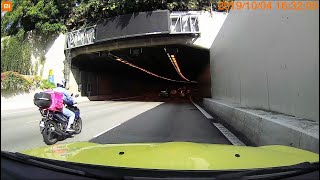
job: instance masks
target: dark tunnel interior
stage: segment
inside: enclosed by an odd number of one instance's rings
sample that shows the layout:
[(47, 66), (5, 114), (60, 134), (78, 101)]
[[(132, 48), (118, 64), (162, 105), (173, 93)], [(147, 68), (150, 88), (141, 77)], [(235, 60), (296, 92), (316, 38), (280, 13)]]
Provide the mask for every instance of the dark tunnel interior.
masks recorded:
[[(188, 95), (192, 95), (196, 99), (200, 99), (204, 97), (210, 97), (210, 88), (209, 51), (188, 46), (176, 45), (171, 46), (159, 46), (139, 48), (123, 49), (107, 52), (98, 52), (80, 55), (72, 59), (72, 71), (79, 87), (82, 96), (87, 96), (92, 100), (108, 100), (128, 97), (143, 98), (143, 100), (158, 101), (177, 99), (185, 99), (189, 96), (179, 96), (180, 88), (184, 88), (189, 91)], [(160, 92), (165, 90), (167, 91), (170, 97), (168, 98), (159, 97)], [(142, 68), (156, 75), (170, 79), (175, 81), (166, 80), (152, 75), (141, 70)], [(117, 59), (122, 59), (140, 68), (138, 69), (116, 60)], [(177, 69), (167, 55), (174, 56), (178, 66)], [(187, 82), (184, 78), (179, 75), (178, 70), (188, 80), (198, 82), (194, 83)]]

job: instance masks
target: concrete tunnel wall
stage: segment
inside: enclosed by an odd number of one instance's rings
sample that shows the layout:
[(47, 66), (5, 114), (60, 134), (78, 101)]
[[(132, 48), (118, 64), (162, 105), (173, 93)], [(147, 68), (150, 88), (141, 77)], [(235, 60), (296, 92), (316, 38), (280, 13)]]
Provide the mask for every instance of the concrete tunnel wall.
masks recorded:
[(275, 2), (273, 2), (273, 10), (249, 10), (243, 11), (231, 10), (210, 49), (210, 63), (212, 76), (211, 80), (212, 87), (211, 91), (212, 98), (231, 103), (235, 103), (248, 107), (274, 111), (302, 118), (319, 121), (319, 13), (319, 9), (315, 10), (291, 11), (277, 10)]

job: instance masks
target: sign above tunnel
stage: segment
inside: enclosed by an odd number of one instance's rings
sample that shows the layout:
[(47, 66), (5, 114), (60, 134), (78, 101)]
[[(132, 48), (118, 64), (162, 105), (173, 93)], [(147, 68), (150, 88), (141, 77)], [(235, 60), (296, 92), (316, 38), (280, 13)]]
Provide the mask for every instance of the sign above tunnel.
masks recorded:
[(98, 23), (96, 30), (96, 42), (124, 38), (155, 34), (167, 34), (170, 32), (168, 19), (169, 19), (170, 12), (167, 10), (158, 10), (160, 11), (142, 12), (136, 13), (123, 15), (110, 18), (108, 18)]
[(148, 35), (171, 34), (196, 34), (200, 33), (199, 29), (198, 16), (199, 14), (195, 12), (192, 13), (188, 12), (171, 12), (167, 10), (156, 10), (158, 11), (143, 12), (128, 14), (105, 19), (99, 22), (98, 22), (96, 26), (89, 27), (77, 30), (67, 33), (66, 44), (65, 49), (70, 49), (106, 41), (126, 38), (144, 36)]
[(93, 44), (95, 39), (95, 26), (91, 26), (93, 27), (89, 27), (82, 29), (81, 29), (67, 33), (66, 38), (67, 38), (66, 41), (65, 49), (70, 49), (87, 45)]

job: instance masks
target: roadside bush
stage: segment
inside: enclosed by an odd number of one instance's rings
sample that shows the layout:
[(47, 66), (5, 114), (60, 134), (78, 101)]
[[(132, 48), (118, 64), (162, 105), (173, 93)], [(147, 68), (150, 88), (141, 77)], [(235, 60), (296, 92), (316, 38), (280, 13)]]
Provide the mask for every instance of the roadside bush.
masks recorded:
[(43, 89), (51, 89), (55, 88), (55, 84), (53, 83), (52, 83), (46, 79), (47, 80), (42, 80), (41, 83), (40, 88)]
[(16, 72), (8, 71), (7, 72), (1, 73), (1, 91), (6, 92), (10, 92), (14, 93), (19, 92), (29, 92), (30, 90), (39, 88), (43, 90), (46, 89), (51, 89), (55, 88), (55, 84), (50, 82), (46, 79), (42, 81), (40, 76), (28, 76), (22, 75)]
[(36, 89), (40, 87), (41, 85), (41, 76), (35, 76), (37, 75), (33, 76), (30, 76), (26, 77), (31, 84), (32, 88), (31, 86), (32, 89)]
[(40, 87), (41, 83), (41, 78), (42, 80), (41, 76), (34, 76), (32, 80), (33, 86), (37, 88)]
[(5, 91), (20, 92), (18, 91), (25, 92), (29, 92), (32, 86), (32, 83), (26, 78), (17, 72), (7, 71), (8, 72), (1, 73), (1, 91)]

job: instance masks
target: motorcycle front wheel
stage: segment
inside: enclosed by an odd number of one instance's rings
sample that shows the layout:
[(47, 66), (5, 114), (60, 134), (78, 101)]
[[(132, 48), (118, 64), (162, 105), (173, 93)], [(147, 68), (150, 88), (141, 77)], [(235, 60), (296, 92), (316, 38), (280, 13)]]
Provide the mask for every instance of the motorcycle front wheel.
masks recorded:
[(78, 134), (81, 133), (82, 127), (82, 119), (79, 117), (76, 121), (75, 119), (74, 126), (74, 130), (75, 130), (74, 134)]
[(42, 133), (43, 139), (45, 143), (45, 144), (50, 145), (55, 144), (58, 140), (58, 135), (55, 133), (54, 132), (57, 127), (55, 123), (52, 121), (48, 121), (47, 123), (46, 121), (45, 127)]

